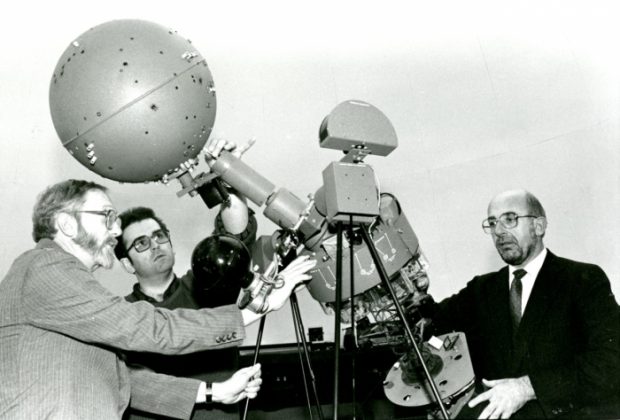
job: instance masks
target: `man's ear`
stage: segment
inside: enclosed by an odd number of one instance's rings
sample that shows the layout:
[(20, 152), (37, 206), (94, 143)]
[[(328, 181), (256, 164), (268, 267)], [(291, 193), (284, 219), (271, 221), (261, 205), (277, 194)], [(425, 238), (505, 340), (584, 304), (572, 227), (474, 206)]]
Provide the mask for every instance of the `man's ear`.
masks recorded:
[(545, 217), (539, 217), (534, 220), (536, 234), (541, 237), (545, 235), (547, 225), (547, 221)]
[(57, 230), (61, 232), (66, 236), (70, 238), (74, 238), (77, 234), (78, 230), (78, 222), (76, 218), (72, 215), (64, 212), (60, 212), (56, 217), (56, 226)]
[(124, 269), (130, 274), (135, 274), (136, 271), (133, 265), (129, 259), (130, 258), (124, 257), (119, 260)]

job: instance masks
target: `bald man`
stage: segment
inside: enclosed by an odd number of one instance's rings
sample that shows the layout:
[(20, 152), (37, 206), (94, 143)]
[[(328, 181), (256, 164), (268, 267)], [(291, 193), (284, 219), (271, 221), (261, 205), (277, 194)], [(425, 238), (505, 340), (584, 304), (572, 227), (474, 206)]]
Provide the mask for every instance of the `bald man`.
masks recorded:
[(501, 193), (492, 199), (482, 226), (485, 233), (489, 234), (500, 256), (508, 265), (495, 272), (477, 276), (456, 294), (432, 306), (430, 314), (437, 335), (456, 330), (465, 332), (477, 378), (482, 381), (478, 384), (477, 394), (461, 412), (460, 418), (540, 418), (561, 416), (603, 418), (618, 417), (617, 406), (610, 405), (618, 394), (620, 329), (618, 306), (606, 275), (600, 267), (559, 257), (546, 249), (543, 240), (547, 226), (546, 212), (537, 198), (525, 190), (514, 190)]

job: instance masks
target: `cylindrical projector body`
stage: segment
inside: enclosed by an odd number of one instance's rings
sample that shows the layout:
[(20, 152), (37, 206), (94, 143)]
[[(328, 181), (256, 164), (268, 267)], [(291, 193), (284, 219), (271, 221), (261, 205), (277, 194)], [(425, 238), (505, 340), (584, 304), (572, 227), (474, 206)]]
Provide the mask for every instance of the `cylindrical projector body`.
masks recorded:
[(301, 200), (289, 191), (283, 188), (281, 188), (269, 198), (267, 205), (264, 211), (265, 216), (281, 227), (288, 229), (293, 228), (301, 218), (306, 206)]
[(298, 230), (302, 237), (310, 237), (320, 230), (323, 224), (324, 217), (313, 206), (309, 215), (305, 215), (307, 204), (285, 188), (281, 188), (275, 191), (275, 185), (231, 153), (223, 150), (211, 167), (212, 171), (219, 176), (225, 182), (259, 206), (265, 205), (264, 215), (280, 227), (287, 229), (291, 229), (298, 226)]
[(223, 181), (227, 183), (243, 195), (259, 206), (263, 205), (275, 189), (275, 185), (269, 181), (249, 166), (229, 152), (223, 151), (215, 162), (211, 167), (212, 171), (219, 175)]

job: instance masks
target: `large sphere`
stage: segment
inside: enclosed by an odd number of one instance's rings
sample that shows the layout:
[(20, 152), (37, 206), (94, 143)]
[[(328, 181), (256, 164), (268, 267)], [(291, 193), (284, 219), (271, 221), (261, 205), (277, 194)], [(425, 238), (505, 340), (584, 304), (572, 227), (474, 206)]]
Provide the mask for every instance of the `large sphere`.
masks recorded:
[(216, 112), (216, 98), (213, 79), (205, 60), (189, 41), (172, 30), (151, 22), (136, 20), (116, 20), (99, 25), (84, 33), (71, 43), (59, 59), (51, 80), (49, 98), (52, 120), (63, 145), (84, 166), (104, 177), (122, 182), (145, 182), (157, 180), (174, 169), (181, 163), (199, 154), (212, 130)]
[(208, 237), (200, 242), (193, 251), (191, 259), (191, 267), (194, 278), (194, 290), (196, 299), (204, 306), (218, 306), (235, 302), (241, 288), (247, 287), (253, 279), (253, 274), (251, 270), (251, 256), (249, 250), (242, 241), (232, 236), (221, 234)]

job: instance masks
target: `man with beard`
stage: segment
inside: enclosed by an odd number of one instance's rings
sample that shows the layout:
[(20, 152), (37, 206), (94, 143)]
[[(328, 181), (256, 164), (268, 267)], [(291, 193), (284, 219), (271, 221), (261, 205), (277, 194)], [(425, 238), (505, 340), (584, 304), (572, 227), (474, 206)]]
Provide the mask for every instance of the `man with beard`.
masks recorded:
[[(128, 369), (120, 354), (127, 350), (179, 354), (235, 345), (244, 338), (244, 325), (257, 319), (259, 315), (241, 311), (234, 305), (213, 309), (167, 311), (144, 302), (130, 303), (112, 294), (95, 280), (91, 272), (99, 267), (110, 268), (114, 260), (114, 248), (120, 229), (116, 212), (103, 186), (91, 182), (71, 180), (52, 185), (39, 196), (33, 212), (33, 237), (37, 245), (17, 258), (0, 285), (0, 379), (0, 418), (15, 419), (29, 418), (70, 419), (120, 419), (128, 405), (143, 410), (177, 418), (189, 418), (192, 408), (175, 402), (191, 394), (197, 403), (235, 403), (246, 397), (254, 398), (260, 387), (260, 365), (242, 369), (226, 381), (209, 384), (192, 379), (176, 378), (147, 371)], [(283, 270), (286, 285), (269, 296), (270, 309), (281, 308), (297, 283), (310, 278), (304, 273), (314, 265), (314, 261), (302, 261), (290, 269)]]
[(579, 418), (618, 418), (613, 403), (618, 394), (620, 329), (617, 304), (611, 290), (609, 281), (602, 269), (597, 266), (558, 257), (544, 247), (543, 240), (547, 226), (546, 214), (538, 199), (524, 189), (502, 192), (492, 199), (488, 207), (488, 216), (482, 223), (483, 230), (490, 235), (500, 256), (508, 265), (498, 271), (475, 277), (461, 291), (437, 304), (422, 309), (433, 321), (434, 333), (441, 334), (456, 330), (465, 332), (477, 378), (482, 380), (477, 389), (478, 393), (459, 415), (464, 418), (541, 418), (567, 415)]

